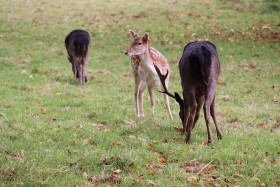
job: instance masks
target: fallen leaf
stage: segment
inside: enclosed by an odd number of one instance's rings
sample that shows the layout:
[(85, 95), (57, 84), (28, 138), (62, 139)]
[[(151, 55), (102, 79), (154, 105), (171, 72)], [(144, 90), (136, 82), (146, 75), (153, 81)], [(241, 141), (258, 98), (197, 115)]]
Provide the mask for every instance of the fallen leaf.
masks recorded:
[(42, 113), (46, 113), (46, 109), (41, 109), (40, 112)]
[(97, 69), (93, 71), (94, 73), (99, 74), (107, 74), (108, 72), (108, 70), (101, 69)]
[(127, 166), (132, 167), (130, 166), (134, 165), (134, 162), (132, 162)]
[(162, 163), (166, 163), (166, 160), (163, 158), (158, 158), (158, 161)]
[(245, 92), (249, 94), (252, 93), (252, 90), (248, 90), (249, 91)]
[(246, 140), (243, 144), (243, 146), (248, 146), (249, 144)]
[(230, 98), (230, 96), (229, 95), (225, 95), (225, 96), (218, 97), (218, 100), (228, 101)]
[(137, 136), (133, 135), (129, 135), (128, 137), (132, 139), (133, 139)]
[(207, 145), (207, 141), (203, 141), (202, 140), (201, 145)]
[(215, 187), (222, 187), (222, 185), (220, 184), (214, 184)]
[(230, 183), (232, 181), (226, 178), (223, 180), (227, 183)]
[(87, 179), (88, 177), (87, 173), (85, 172), (83, 172), (83, 177)]
[(180, 132), (183, 132), (183, 128), (182, 127), (178, 127), (174, 126), (173, 129)]
[(122, 173), (122, 170), (118, 169), (114, 171), (114, 174), (118, 174)]
[(76, 125), (76, 130), (81, 131), (79, 130), (83, 129), (83, 125), (78, 125), (77, 127)]
[(150, 150), (156, 147), (154, 147), (154, 146), (150, 144), (149, 146), (148, 144), (147, 148)]
[(214, 170), (212, 169), (218, 168), (218, 166), (214, 164), (210, 164), (208, 167), (209, 170)]
[(98, 129), (100, 130), (102, 130), (106, 127), (102, 124), (98, 124)]
[(91, 137), (87, 138), (82, 141), (87, 144), (88, 144), (91, 139)]

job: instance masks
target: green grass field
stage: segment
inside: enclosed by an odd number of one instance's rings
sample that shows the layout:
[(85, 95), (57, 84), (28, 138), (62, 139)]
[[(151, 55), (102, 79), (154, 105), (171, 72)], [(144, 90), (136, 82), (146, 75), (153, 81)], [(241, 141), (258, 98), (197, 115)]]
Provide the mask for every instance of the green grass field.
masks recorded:
[[(135, 1), (114, 0), (96, 1), (69, 1), (1, 0), (0, 36), (0, 186), (26, 185), (31, 186), (89, 186), (93, 185), (108, 186), (193, 186), (277, 186), (280, 182), (280, 57), (279, 43), (280, 39), (279, 0), (217, 0), (195, 1), (159, 0)], [(144, 96), (144, 118), (137, 119), (135, 115), (134, 92), (134, 81), (131, 71), (130, 58), (124, 55), (132, 40), (129, 29), (142, 34), (149, 32), (152, 46), (166, 56), (171, 66), (171, 78), (168, 89), (181, 93), (181, 89), (178, 63), (185, 45), (189, 42), (199, 40), (208, 40), (216, 45), (222, 66), (216, 94), (216, 108), (218, 121), (224, 136), (223, 140), (218, 140), (212, 123), (214, 143), (207, 145), (207, 132), (203, 112), (193, 132), (190, 144), (184, 143), (184, 137), (172, 127), (182, 127), (178, 114), (179, 107), (174, 100), (170, 99), (170, 106), (175, 120), (169, 120), (162, 95), (156, 92), (155, 116), (152, 118), (149, 98), (146, 90)], [(78, 87), (78, 80), (74, 79), (64, 44), (65, 36), (74, 29), (83, 29), (89, 31), (91, 38), (91, 46), (87, 69), (88, 82), (85, 87)]]

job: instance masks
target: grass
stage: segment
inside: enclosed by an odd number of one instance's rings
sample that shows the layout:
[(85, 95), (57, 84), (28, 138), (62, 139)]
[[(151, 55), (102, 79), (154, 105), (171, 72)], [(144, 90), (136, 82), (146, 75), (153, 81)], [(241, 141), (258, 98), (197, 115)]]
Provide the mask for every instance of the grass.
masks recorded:
[[(212, 185), (269, 186), (279, 185), (280, 149), (279, 104), (280, 100), (279, 19), (279, 1), (242, 1), (238, 0), (176, 1), (146, 1), (137, 2), (120, 0), (116, 1), (19, 1), (1, 1), (0, 69), (0, 184), (10, 186), (16, 185), (81, 186), (99, 185), (144, 186), (148, 185), (167, 186), (198, 185), (203, 186)], [(198, 40), (208, 40), (216, 44), (222, 67), (216, 97), (217, 117), (224, 136), (223, 141), (214, 136), (214, 143), (206, 146), (207, 134), (202, 112), (197, 125), (192, 134), (191, 144), (185, 144), (181, 135), (172, 126), (182, 126), (178, 116), (179, 106), (170, 99), (174, 120), (170, 121), (164, 106), (163, 97), (156, 92), (155, 117), (151, 116), (149, 100), (146, 91), (144, 97), (144, 107), (145, 117), (140, 119), (135, 118), (133, 89), (134, 85), (129, 57), (122, 54), (129, 46), (132, 39), (128, 31), (130, 28), (140, 33), (149, 32), (153, 46), (166, 56), (171, 66), (170, 90), (181, 92), (180, 79), (177, 66), (184, 47), (188, 42)], [(67, 34), (77, 28), (86, 30), (90, 33), (92, 42), (87, 68), (88, 82), (85, 87), (78, 87), (78, 80), (73, 78), (70, 64), (67, 60), (64, 40)], [(200, 170), (191, 173), (191, 169)], [(209, 164), (205, 169), (200, 169)]]

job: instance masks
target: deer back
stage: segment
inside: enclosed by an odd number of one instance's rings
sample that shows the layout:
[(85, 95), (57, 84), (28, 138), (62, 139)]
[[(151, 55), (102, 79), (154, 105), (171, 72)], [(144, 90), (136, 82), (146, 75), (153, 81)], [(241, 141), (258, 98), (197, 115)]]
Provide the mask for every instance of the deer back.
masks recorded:
[(188, 87), (192, 86), (193, 87), (207, 87), (213, 80), (217, 81), (220, 70), (220, 64), (217, 53), (215, 45), (209, 42), (193, 42), (184, 47), (184, 51), (179, 63), (179, 67), (181, 79), (181, 83), (183, 88), (187, 86)]
[(74, 30), (66, 37), (65, 42), (65, 46), (67, 50), (70, 60), (71, 63), (71, 61), (70, 59), (76, 57), (80, 57), (84, 58), (87, 54), (89, 49), (90, 43), (90, 37), (87, 31), (81, 30)]

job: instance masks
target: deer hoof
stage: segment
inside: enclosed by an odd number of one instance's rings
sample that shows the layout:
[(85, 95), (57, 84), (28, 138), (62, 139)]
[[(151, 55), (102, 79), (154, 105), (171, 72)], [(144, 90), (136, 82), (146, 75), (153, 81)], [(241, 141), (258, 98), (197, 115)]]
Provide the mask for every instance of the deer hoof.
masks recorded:
[(217, 134), (218, 139), (223, 139), (223, 138), (222, 134)]
[(213, 139), (208, 139), (208, 143), (210, 144), (214, 142)]

